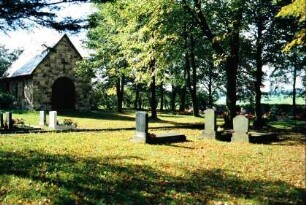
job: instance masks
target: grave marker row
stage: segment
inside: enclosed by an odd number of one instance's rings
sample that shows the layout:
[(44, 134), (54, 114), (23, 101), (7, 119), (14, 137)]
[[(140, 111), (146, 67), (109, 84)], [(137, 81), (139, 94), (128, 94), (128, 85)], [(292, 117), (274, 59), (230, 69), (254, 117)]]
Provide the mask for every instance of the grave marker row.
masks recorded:
[[(249, 133), (248, 135), (249, 129), (249, 119), (242, 115), (237, 115), (233, 120), (233, 131), (231, 141), (234, 142), (249, 142)], [(202, 134), (199, 138), (201, 139), (205, 138), (210, 139), (216, 139), (217, 134), (216, 123), (216, 113), (214, 109), (208, 109), (204, 111), (205, 115), (205, 128)]]

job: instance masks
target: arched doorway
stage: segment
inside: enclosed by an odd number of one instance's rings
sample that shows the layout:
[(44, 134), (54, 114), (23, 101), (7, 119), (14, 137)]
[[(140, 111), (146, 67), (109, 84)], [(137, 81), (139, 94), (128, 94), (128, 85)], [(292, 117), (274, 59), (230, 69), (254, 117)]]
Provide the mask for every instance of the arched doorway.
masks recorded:
[(75, 88), (74, 84), (72, 80), (66, 77), (61, 77), (56, 80), (52, 86), (52, 109), (55, 110), (61, 110), (74, 109), (75, 107)]

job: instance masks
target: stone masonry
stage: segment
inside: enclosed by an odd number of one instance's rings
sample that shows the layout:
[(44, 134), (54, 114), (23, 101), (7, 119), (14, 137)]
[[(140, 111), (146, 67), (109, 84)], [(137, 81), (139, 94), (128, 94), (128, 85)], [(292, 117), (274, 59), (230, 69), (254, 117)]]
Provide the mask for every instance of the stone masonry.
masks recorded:
[(82, 60), (81, 56), (69, 39), (67, 35), (64, 35), (56, 45), (50, 49), (48, 53), (33, 71), (30, 75), (20, 76), (0, 80), (4, 83), (4, 88), (16, 97), (16, 103), (15, 107), (21, 109), (48, 110), (52, 110), (52, 86), (56, 80), (63, 77), (68, 78), (73, 82), (75, 89), (75, 109), (80, 110), (90, 110), (90, 103), (91, 81), (90, 77), (80, 77), (76, 75), (74, 69), (76, 66), (76, 62)]

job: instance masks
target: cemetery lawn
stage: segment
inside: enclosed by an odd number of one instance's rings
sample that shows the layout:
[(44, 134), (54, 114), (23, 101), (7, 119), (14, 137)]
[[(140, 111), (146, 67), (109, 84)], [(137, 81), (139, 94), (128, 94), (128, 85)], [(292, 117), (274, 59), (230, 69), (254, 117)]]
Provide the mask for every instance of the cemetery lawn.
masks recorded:
[[(119, 131), (35, 134), (19, 135), (0, 135), (0, 203), (7, 204), (226, 204), (302, 204), (305, 196), (305, 146), (304, 142), (295, 141), (288, 144), (284, 142), (266, 145), (254, 144), (244, 144), (205, 140), (196, 140), (202, 130), (194, 129), (176, 129), (175, 131), (187, 136), (188, 142), (160, 145), (137, 144), (130, 141), (135, 131)], [(301, 134), (294, 134), (296, 138), (303, 138)]]

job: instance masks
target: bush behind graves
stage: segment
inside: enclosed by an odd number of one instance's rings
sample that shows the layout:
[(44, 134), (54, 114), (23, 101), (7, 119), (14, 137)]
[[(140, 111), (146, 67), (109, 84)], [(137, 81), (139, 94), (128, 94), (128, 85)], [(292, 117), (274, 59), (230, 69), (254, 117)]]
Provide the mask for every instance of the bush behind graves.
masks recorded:
[(15, 97), (13, 95), (1, 92), (0, 93), (0, 108), (3, 109), (7, 109), (11, 108), (15, 100)]

